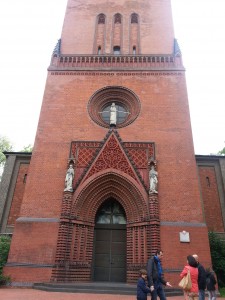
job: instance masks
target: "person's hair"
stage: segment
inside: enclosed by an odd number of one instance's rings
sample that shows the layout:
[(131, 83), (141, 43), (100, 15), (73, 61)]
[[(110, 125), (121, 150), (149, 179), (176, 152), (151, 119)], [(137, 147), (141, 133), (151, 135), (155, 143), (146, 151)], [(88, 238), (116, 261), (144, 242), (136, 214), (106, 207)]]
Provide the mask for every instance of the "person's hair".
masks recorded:
[(192, 256), (194, 257), (197, 262), (199, 262), (199, 258), (197, 254), (193, 254)]
[(141, 277), (143, 275), (147, 275), (147, 270), (145, 269), (141, 269), (139, 272), (139, 276)]
[(193, 267), (197, 267), (197, 262), (195, 258), (191, 255), (188, 255), (187, 258), (188, 264)]
[(160, 255), (161, 251), (163, 254), (163, 251), (161, 250), (156, 250), (155, 255), (157, 255), (155, 256)]

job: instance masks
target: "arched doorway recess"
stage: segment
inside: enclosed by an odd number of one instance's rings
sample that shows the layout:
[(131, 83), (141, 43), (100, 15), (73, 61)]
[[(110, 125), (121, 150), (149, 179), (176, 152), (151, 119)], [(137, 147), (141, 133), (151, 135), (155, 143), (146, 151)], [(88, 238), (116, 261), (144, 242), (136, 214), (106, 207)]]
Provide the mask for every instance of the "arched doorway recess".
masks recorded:
[(126, 217), (125, 212), (123, 208), (118, 201), (113, 198), (109, 198), (101, 205), (97, 213), (95, 220), (94, 245), (93, 254), (93, 280), (95, 281), (126, 282)]
[[(158, 218), (157, 221), (154, 214), (151, 221), (151, 211), (155, 211), (145, 190), (135, 179), (121, 171), (110, 168), (99, 172), (96, 177), (96, 174), (91, 176), (78, 187), (73, 195), (69, 192), (65, 192), (62, 208), (57, 247), (55, 265), (52, 275), (52, 281), (64, 281), (68, 282), (93, 280), (93, 272), (95, 264), (94, 258), (95, 252), (95, 231), (100, 224), (96, 224), (96, 216), (99, 216), (102, 206), (107, 200), (111, 199), (118, 202), (123, 209), (126, 220), (126, 224), (114, 224), (117, 228), (124, 231), (126, 238), (124, 240), (126, 245), (125, 282), (136, 282), (138, 271), (145, 266), (148, 258), (152, 253), (154, 245), (158, 246), (159, 236), (159, 231)], [(107, 280), (115, 281), (111, 275)], [(106, 230), (107, 224), (103, 224), (103, 226)], [(95, 280), (100, 280), (100, 278), (95, 276)], [(123, 282), (124, 278), (120, 277), (120, 281)], [(154, 199), (156, 205), (157, 207), (157, 199)], [(125, 231), (122, 226), (126, 226)], [(109, 224), (110, 228), (113, 224)]]
[[(93, 256), (95, 251), (94, 244), (95, 230), (96, 226), (95, 221), (100, 208), (106, 200), (113, 198), (122, 206), (125, 212), (126, 220), (126, 275), (125, 282), (131, 282), (136, 281), (138, 270), (146, 265), (146, 262), (151, 253), (151, 235), (149, 213), (148, 195), (142, 186), (134, 179), (121, 171), (113, 169), (107, 169), (98, 173), (98, 176), (94, 175), (90, 177), (82, 184), (77, 189), (73, 197), (73, 202), (71, 212), (71, 217), (74, 218), (74, 226), (73, 231), (75, 250), (73, 257), (79, 257), (83, 256), (90, 266), (90, 276), (89, 280), (93, 280), (94, 276), (93, 272), (94, 264)], [(80, 231), (82, 222), (82, 230), (85, 234), (87, 238), (86, 244), (86, 252), (81, 246), (85, 244), (80, 242)]]

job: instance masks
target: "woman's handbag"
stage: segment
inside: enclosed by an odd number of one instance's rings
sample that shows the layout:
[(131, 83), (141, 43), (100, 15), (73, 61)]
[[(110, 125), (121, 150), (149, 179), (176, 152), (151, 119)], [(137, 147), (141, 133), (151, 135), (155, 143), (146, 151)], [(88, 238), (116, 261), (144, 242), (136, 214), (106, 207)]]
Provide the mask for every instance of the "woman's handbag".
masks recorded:
[(190, 273), (190, 269), (188, 269), (187, 275), (183, 277), (179, 283), (178, 282), (179, 288), (180, 286), (183, 290), (187, 291), (190, 291), (192, 287), (192, 285)]

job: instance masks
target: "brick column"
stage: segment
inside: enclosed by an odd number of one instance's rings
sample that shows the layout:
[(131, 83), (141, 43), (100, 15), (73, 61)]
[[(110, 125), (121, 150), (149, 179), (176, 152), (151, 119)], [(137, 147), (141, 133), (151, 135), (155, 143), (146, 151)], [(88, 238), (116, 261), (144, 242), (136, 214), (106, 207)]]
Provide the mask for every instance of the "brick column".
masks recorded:
[(62, 205), (60, 222), (58, 236), (57, 247), (56, 251), (55, 264), (53, 268), (52, 273), (51, 281), (68, 281), (68, 274), (69, 269), (71, 252), (71, 248), (73, 229), (73, 224), (71, 223), (70, 216), (71, 209), (72, 203), (72, 199), (73, 193), (69, 192), (64, 192), (63, 197)]
[(64, 192), (62, 205), (61, 214), (61, 219), (64, 218), (69, 218), (70, 216), (71, 211), (72, 207), (72, 199), (73, 193), (67, 191), (65, 192)]
[(153, 255), (156, 251), (156, 250), (160, 249), (160, 226), (159, 211), (158, 198), (158, 194), (156, 193), (150, 193), (149, 196), (149, 211), (150, 219), (149, 224), (150, 222), (150, 240), (151, 242), (150, 247), (150, 251), (151, 251), (150, 255)]

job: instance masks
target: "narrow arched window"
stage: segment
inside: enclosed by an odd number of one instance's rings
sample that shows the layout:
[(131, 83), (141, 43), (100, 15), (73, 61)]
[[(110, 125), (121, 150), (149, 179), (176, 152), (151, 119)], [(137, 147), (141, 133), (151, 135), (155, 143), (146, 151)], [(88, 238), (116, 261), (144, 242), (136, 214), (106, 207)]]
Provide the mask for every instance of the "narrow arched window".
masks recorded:
[(115, 55), (120, 55), (122, 51), (123, 39), (123, 22), (122, 15), (118, 13), (114, 15), (113, 19), (113, 23), (111, 39), (112, 43), (112, 53)]
[(133, 12), (130, 16), (130, 22), (129, 27), (130, 25), (129, 36), (129, 49), (130, 53), (134, 55), (139, 54), (140, 54), (140, 37), (139, 18), (138, 14), (134, 13)]
[(105, 24), (105, 15), (104, 14), (100, 14), (98, 17), (98, 24)]
[(94, 54), (95, 54), (99, 55), (104, 54), (105, 48), (105, 44), (106, 26), (106, 20), (107, 22), (106, 16), (102, 13), (96, 16), (96, 21), (94, 37), (94, 43), (93, 48)]
[(113, 49), (113, 54), (116, 55), (120, 55), (120, 46), (114, 46)]
[(117, 24), (121, 24), (121, 15), (119, 13), (115, 15), (114, 19), (114, 23)]
[(209, 188), (210, 186), (210, 180), (208, 176), (206, 178), (206, 183)]
[(135, 23), (137, 24), (138, 22), (138, 15), (135, 13), (134, 12), (131, 16), (131, 22), (132, 24)]

